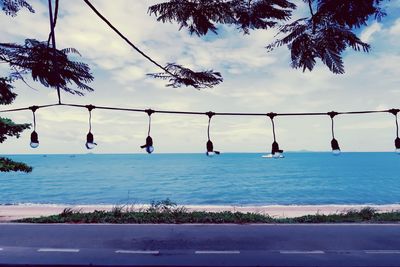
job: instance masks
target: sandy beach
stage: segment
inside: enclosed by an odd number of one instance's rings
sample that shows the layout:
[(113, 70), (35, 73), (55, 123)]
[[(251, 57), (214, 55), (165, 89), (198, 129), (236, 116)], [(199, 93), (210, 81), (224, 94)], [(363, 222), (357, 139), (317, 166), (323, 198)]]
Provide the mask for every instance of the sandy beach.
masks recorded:
[[(267, 214), (275, 218), (290, 217), (296, 217), (305, 215), (322, 214), (332, 214), (347, 211), (353, 209), (360, 209), (367, 206), (374, 208), (379, 212), (385, 212), (389, 211), (400, 210), (400, 204), (395, 204), (391, 205), (313, 205), (291, 206), (276, 205), (264, 206), (206, 206), (190, 205), (184, 206), (190, 211), (200, 211), (219, 212), (223, 211), (242, 212), (250, 212), (263, 214)], [(100, 210), (109, 211), (115, 206), (111, 205), (77, 205), (73, 206), (65, 205), (5, 205), (0, 207), (0, 222), (8, 222), (14, 220), (25, 218), (47, 216), (61, 213), (66, 208), (71, 208), (85, 212), (91, 212), (95, 210)], [(149, 206), (147, 205), (128, 205), (130, 206), (125, 206), (131, 210), (140, 210)]]

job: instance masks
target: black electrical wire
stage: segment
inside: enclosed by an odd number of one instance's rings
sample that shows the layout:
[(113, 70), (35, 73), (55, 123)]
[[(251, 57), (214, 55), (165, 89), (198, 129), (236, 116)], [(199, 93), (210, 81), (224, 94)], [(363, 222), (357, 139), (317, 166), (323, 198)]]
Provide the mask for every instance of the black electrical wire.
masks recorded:
[(111, 22), (104, 17), (88, 0), (83, 0), (100, 19), (101, 19), (115, 32), (126, 42), (134, 49), (144, 57), (152, 63), (167, 73), (174, 77), (179, 78), (178, 76), (167, 69), (158, 63), (136, 46), (114, 26), (111, 23)]
[[(355, 111), (335, 112), (335, 116), (338, 115), (357, 115), (379, 113), (393, 113), (393, 111), (398, 109), (390, 109), (388, 110), (377, 110), (359, 111)], [(151, 113), (167, 114), (188, 115), (207, 115), (211, 112), (182, 111), (162, 110), (151, 110)], [(212, 112), (213, 116), (215, 115), (220, 116), (270, 116), (271, 113), (254, 113), (232, 112)], [(273, 113), (274, 117), (279, 116), (323, 116), (330, 115), (332, 112), (308, 112), (306, 113)], [(94, 108), (104, 110), (122, 111), (131, 112), (143, 112), (148, 113), (148, 109), (125, 108), (121, 107), (101, 106), (91, 106)], [(37, 108), (45, 108), (59, 106), (63, 106), (83, 108), (87, 108), (88, 105), (77, 104), (67, 103), (57, 103), (59, 104), (38, 105)], [(32, 107), (24, 107), (22, 108), (16, 108), (12, 109), (0, 110), (0, 113), (14, 112), (28, 110)]]
[[(55, 72), (57, 72), (57, 66), (56, 57), (57, 53), (56, 46), (55, 27), (56, 21), (56, 17), (53, 18), (52, 1), (53, 0), (48, 0), (49, 12), (50, 24), (50, 28), (51, 32), (50, 32), (52, 44), (53, 52), (54, 53), (53, 58), (53, 67)], [(61, 103), (61, 95), (59, 86), (57, 86), (57, 91), (58, 101), (60, 105)], [(58, 0), (56, 0), (56, 7), (55, 14), (57, 17), (58, 13)]]
[(36, 131), (36, 117), (34, 109), (33, 111), (32, 109), (33, 119), (34, 131)]
[(91, 123), (92, 116), (92, 112), (91, 114), (92, 110), (89, 109), (89, 132), (91, 132), (92, 126), (92, 121)]
[(272, 125), (273, 135), (273, 139), (275, 143), (276, 141), (276, 137), (275, 126), (274, 119), (272, 118), (270, 118)]
[(152, 114), (148, 115), (148, 136), (150, 136), (151, 130), (151, 115)]

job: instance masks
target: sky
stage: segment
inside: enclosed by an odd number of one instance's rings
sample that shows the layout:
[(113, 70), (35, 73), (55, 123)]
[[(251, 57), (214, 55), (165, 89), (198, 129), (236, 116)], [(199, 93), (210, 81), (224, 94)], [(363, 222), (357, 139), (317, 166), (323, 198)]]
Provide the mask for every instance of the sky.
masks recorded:
[[(359, 32), (362, 39), (373, 45), (370, 54), (347, 50), (344, 55), (346, 74), (334, 75), (319, 61), (313, 72), (304, 72), (290, 68), (290, 52), (285, 46), (267, 54), (265, 46), (273, 41), (276, 31), (257, 30), (245, 35), (232, 26), (218, 26), (219, 35), (210, 34), (202, 38), (191, 36), (186, 29), (179, 30), (178, 24), (157, 22), (155, 17), (147, 14), (147, 7), (162, 0), (113, 1), (97, 0), (92, 2), (111, 22), (133, 42), (160, 63), (174, 62), (198, 70), (212, 69), (221, 72), (224, 78), (224, 83), (210, 89), (198, 90), (188, 87), (176, 88), (166, 87), (166, 82), (147, 77), (146, 73), (160, 72), (157, 68), (147, 61), (131, 48), (102, 22), (81, 0), (60, 1), (60, 13), (56, 28), (57, 48), (75, 47), (83, 56), (75, 59), (89, 64), (95, 78), (91, 86), (96, 90), (81, 97), (62, 93), (62, 100), (66, 103), (88, 104), (131, 108), (226, 112), (318, 112), (368, 110), (400, 108), (400, 0), (390, 0), (387, 10), (388, 14), (381, 22), (372, 21)], [(88, 128), (88, 112), (84, 109), (65, 107), (38, 109), (36, 116), (40, 145), (36, 150), (29, 147), (30, 130), (25, 131), (19, 139), (11, 138), (1, 145), (2, 154), (49, 153), (88, 153), (84, 145)], [(92, 131), (98, 144), (93, 153), (145, 153), (138, 147), (146, 142), (148, 118), (147, 114), (98, 110), (93, 110)], [(335, 133), (343, 151), (394, 151), (395, 127), (394, 116), (389, 114), (372, 114), (368, 115), (343, 115), (335, 118)], [(212, 119), (211, 134), (215, 149), (224, 152), (266, 152), (271, 150), (272, 136), (271, 123), (267, 117), (235, 117), (217, 116)], [(205, 152), (208, 118), (204, 116), (153, 114), (152, 119), (152, 135), (156, 153), (190, 153)], [(330, 120), (328, 116), (314, 117), (276, 117), (277, 140), (284, 151), (330, 151)], [(36, 14), (23, 11), (13, 18), (0, 13), (0, 30), (1, 42), (21, 42), (26, 38), (47, 40), (49, 29), (48, 10), (45, 1), (31, 0)], [(15, 83), (17, 98), (13, 104), (1, 109), (56, 103), (58, 98), (54, 89), (44, 87), (27, 79), (32, 88), (21, 82)], [(18, 123), (32, 122), (32, 114), (29, 110), (5, 114)], [(0, 64), (0, 75), (7, 75), (9, 70), (5, 64)], [(301, 16), (306, 11), (299, 0), (299, 7), (295, 16)]]

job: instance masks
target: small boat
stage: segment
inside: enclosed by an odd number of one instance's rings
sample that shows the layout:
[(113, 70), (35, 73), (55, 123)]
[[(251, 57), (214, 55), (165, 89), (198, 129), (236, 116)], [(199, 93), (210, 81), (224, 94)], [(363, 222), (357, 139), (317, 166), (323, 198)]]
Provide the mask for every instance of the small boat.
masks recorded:
[(262, 158), (277, 158), (275, 159), (280, 158), (285, 158), (285, 156), (281, 154), (278, 155), (280, 156), (275, 156), (271, 154), (267, 154), (269, 155), (262, 155)]

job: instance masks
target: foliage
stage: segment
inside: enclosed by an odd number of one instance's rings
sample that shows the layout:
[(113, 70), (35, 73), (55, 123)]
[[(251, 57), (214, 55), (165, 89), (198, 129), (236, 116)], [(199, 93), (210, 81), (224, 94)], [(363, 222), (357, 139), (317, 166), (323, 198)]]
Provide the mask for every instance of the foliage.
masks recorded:
[(20, 137), (20, 133), (26, 129), (30, 129), (31, 125), (29, 124), (17, 124), (15, 123), (11, 120), (7, 118), (1, 118), (0, 116), (0, 143), (3, 143), (7, 138), (7, 136), (11, 137), (14, 136), (18, 138)]
[(231, 223), (236, 224), (259, 223), (363, 223), (375, 223), (400, 222), (400, 211), (395, 211), (382, 213), (378, 213), (375, 209), (368, 207), (359, 210), (355, 210), (327, 215), (320, 214), (303, 216), (294, 218), (273, 218), (266, 214), (233, 212), (227, 211), (221, 212), (189, 211), (183, 206), (178, 206), (168, 199), (164, 201), (153, 202), (149, 208), (142, 210), (136, 210), (119, 206), (114, 207), (110, 212), (102, 211), (97, 211), (85, 213), (71, 209), (65, 210), (59, 215), (36, 218), (28, 218), (16, 221), (18, 222), (39, 223), (108, 223), (123, 224), (127, 223), (140, 224), (152, 223), (155, 224), (165, 223), (170, 224), (195, 223), (211, 223), (216, 224)]
[(225, 24), (231, 24), (235, 25), (246, 34), (252, 29), (267, 29), (276, 25), (276, 20), (285, 20), (289, 18), (293, 9), (297, 6), (285, 0), (260, 0), (256, 1), (240, 0), (225, 1), (213, 0), (171, 0), (171, 1), (154, 5), (150, 7), (148, 11), (150, 15), (158, 16), (157, 21), (168, 22), (177, 21), (180, 25), (180, 29), (184, 27), (189, 29), (190, 34), (195, 34), (199, 36), (207, 34), (209, 31), (217, 33), (216, 23)]
[(20, 11), (21, 8), (25, 8), (29, 10), (29, 11), (33, 13), (35, 12), (31, 5), (28, 2), (24, 0), (0, 0), (0, 6), (5, 13), (6, 15), (15, 16), (17, 15), (18, 11)]
[[(80, 62), (76, 62), (69, 59), (68, 54), (80, 54), (75, 48), (69, 48), (60, 50), (56, 50), (49, 46), (47, 42), (42, 42), (32, 39), (26, 39), (24, 45), (20, 45), (11, 43), (0, 43), (0, 60), (9, 64), (9, 66), (16, 71), (10, 75), (17, 78), (21, 76), (17, 74), (30, 72), (33, 79), (48, 87), (59, 88), (71, 94), (83, 95), (82, 90), (93, 91), (93, 89), (86, 84), (90, 82), (94, 79), (87, 64)], [(68, 84), (75, 84), (79, 90), (70, 88)]]
[(12, 172), (20, 171), (25, 172), (27, 173), (32, 171), (32, 167), (29, 166), (23, 163), (13, 161), (13, 160), (7, 158), (1, 157), (0, 158), (0, 172), (7, 172), (14, 171)]
[(316, 59), (320, 59), (334, 74), (341, 74), (345, 73), (342, 55), (347, 48), (351, 48), (357, 51), (369, 52), (370, 48), (369, 44), (362, 42), (353, 31), (365, 25), (371, 16), (378, 20), (387, 15), (381, 6), (384, 0), (303, 0), (310, 10), (310, 16), (287, 23), (288, 20), (293, 20), (292, 12), (297, 6), (290, 1), (280, 0), (267, 1), (263, 0), (215, 0), (211, 1), (203, 0), (171, 0), (149, 7), (148, 13), (156, 15), (158, 21), (167, 22), (177, 21), (180, 25), (180, 29), (186, 27), (191, 34), (204, 35), (210, 31), (217, 34), (217, 24), (235, 25), (247, 35), (251, 29), (261, 29), (278, 28), (279, 34), (283, 36), (267, 46), (268, 52), (279, 46), (287, 45), (291, 53), (291, 67), (312, 71), (316, 63)]
[(197, 89), (206, 88), (210, 88), (218, 84), (223, 81), (221, 74), (212, 70), (205, 71), (201, 72), (195, 72), (190, 69), (181, 66), (173, 63), (169, 63), (164, 67), (166, 70), (166, 72), (149, 74), (147, 75), (158, 78), (170, 81), (168, 85), (174, 88), (180, 87), (182, 85), (188, 86), (192, 86)]
[(8, 78), (0, 77), (0, 104), (6, 105), (7, 104), (11, 104), (15, 99), (17, 95), (16, 93), (12, 92), (13, 88), (13, 87), (10, 82), (10, 79)]

